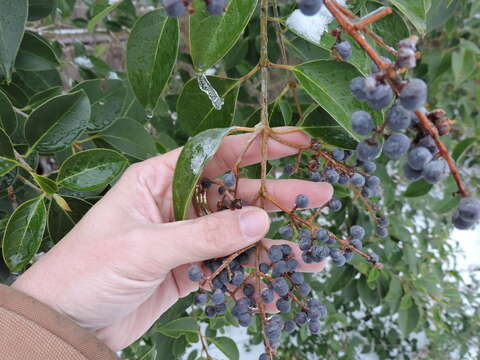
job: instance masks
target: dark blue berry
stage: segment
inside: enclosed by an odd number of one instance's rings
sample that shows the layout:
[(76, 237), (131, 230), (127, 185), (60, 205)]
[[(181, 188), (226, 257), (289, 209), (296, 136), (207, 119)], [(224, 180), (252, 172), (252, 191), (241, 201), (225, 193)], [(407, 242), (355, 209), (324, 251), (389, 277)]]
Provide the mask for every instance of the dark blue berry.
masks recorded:
[(288, 271), (293, 271), (297, 269), (298, 265), (298, 261), (294, 258), (291, 258), (287, 260), (287, 267)]
[(299, 291), (302, 296), (306, 296), (310, 294), (311, 290), (312, 290), (309, 284), (308, 283), (304, 283), (299, 286)]
[(205, 304), (208, 300), (208, 298), (206, 294), (202, 293), (199, 293), (195, 295), (194, 299), (194, 303), (197, 305), (201, 305)]
[(163, 3), (167, 16), (172, 17), (178, 17), (180, 16), (185, 12), (186, 8), (182, 0), (164, 0)]
[(224, 13), (226, 6), (226, 0), (206, 0), (206, 8), (209, 13), (214, 16), (220, 16)]
[(295, 331), (296, 329), (296, 323), (292, 320), (287, 320), (285, 323), (284, 327), (284, 331), (287, 333), (291, 333)]
[(318, 241), (323, 242), (327, 242), (329, 238), (329, 236), (328, 232), (324, 229), (318, 229), (315, 234), (315, 237)]
[(287, 295), (289, 291), (289, 286), (287, 282), (284, 278), (277, 278), (272, 281), (272, 286), (274, 291), (280, 296), (282, 296), (282, 297)]
[(375, 125), (369, 113), (360, 109), (359, 111), (355, 111), (352, 115), (351, 119), (352, 127), (353, 131), (360, 135), (367, 135), (371, 133), (374, 129)]
[(265, 274), (267, 274), (269, 272), (269, 268), (270, 268), (268, 264), (264, 263), (260, 263), (259, 267), (259, 271)]
[(281, 247), (282, 252), (284, 256), (287, 256), (291, 254), (292, 253), (292, 249), (290, 245), (286, 244), (282, 244)]
[(339, 179), (339, 175), (337, 171), (333, 169), (328, 169), (325, 173), (326, 180), (330, 183), (333, 184), (337, 183)]
[(304, 277), (303, 273), (297, 272), (295, 272), (291, 274), (291, 280), (294, 284), (298, 285), (302, 285), (300, 284), (304, 283)]
[(232, 172), (227, 172), (223, 177), (223, 182), (226, 187), (231, 187), (235, 186), (236, 181), (236, 177), (235, 176)]
[(320, 330), (320, 322), (317, 320), (311, 320), (308, 325), (309, 329), (312, 334), (318, 334)]
[(391, 129), (397, 131), (405, 130), (410, 126), (412, 118), (415, 115), (410, 111), (405, 109), (404, 107), (397, 103), (391, 108), (386, 117), (387, 121), (387, 126)]
[(388, 236), (388, 229), (385, 227), (377, 226), (376, 230), (376, 234), (380, 237), (382, 238)]
[(214, 306), (210, 305), (205, 308), (205, 313), (208, 318), (212, 318), (216, 316), (216, 311)]
[(376, 171), (376, 164), (374, 162), (370, 161), (365, 161), (362, 165), (363, 170), (367, 173), (372, 173)]
[(417, 79), (411, 79), (402, 89), (400, 93), (399, 98), (401, 105), (408, 110), (413, 111), (418, 110), (426, 102), (427, 98), (427, 86), (423, 80)]
[(319, 172), (310, 172), (309, 176), (310, 180), (312, 180), (314, 182), (320, 182), (322, 180), (321, 176)]
[(282, 238), (286, 239), (290, 239), (293, 235), (293, 230), (291, 226), (290, 225), (286, 225), (279, 228), (279, 234)]
[(444, 159), (440, 159), (429, 162), (424, 168), (422, 174), (425, 181), (431, 184), (437, 183), (443, 179), (448, 176), (448, 172), (449, 170), (448, 165)]
[(261, 297), (264, 303), (267, 304), (273, 302), (274, 298), (274, 294), (272, 290), (268, 288), (266, 288), (261, 291)]
[(477, 198), (469, 197), (461, 199), (458, 209), (459, 216), (464, 220), (468, 222), (475, 222), (480, 220), (480, 200)]
[(365, 83), (365, 78), (363, 77), (358, 77), (351, 80), (349, 87), (351, 93), (357, 100), (362, 102), (367, 100), (366, 90)]
[(379, 187), (381, 182), (380, 179), (376, 176), (372, 176), (368, 178), (367, 178), (366, 182), (366, 186), (373, 189)]
[(305, 15), (310, 16), (315, 15), (320, 9), (323, 3), (323, 0), (299, 0), (299, 8), (301, 12)]
[(345, 158), (345, 151), (342, 149), (336, 149), (332, 152), (332, 156), (334, 160), (339, 161), (339, 162), (344, 160)]
[(307, 321), (307, 315), (306, 313), (302, 311), (303, 312), (297, 312), (295, 315), (295, 322), (300, 326), (304, 325)]
[(212, 300), (213, 304), (217, 304), (224, 303), (225, 299), (225, 296), (223, 291), (220, 290), (222, 289), (217, 289), (213, 292), (212, 296)]
[(361, 142), (357, 144), (356, 152), (357, 158), (363, 161), (371, 161), (373, 160), (380, 154), (381, 148), (380, 144), (377, 142), (371, 143), (367, 140)]
[(213, 307), (215, 308), (216, 315), (222, 315), (226, 313), (227, 308), (225, 303), (219, 303), (221, 304), (217, 304)]
[(340, 174), (338, 182), (341, 185), (348, 185), (350, 182), (350, 176), (349, 178), (348, 174)]
[(383, 147), (383, 151), (386, 156), (391, 159), (398, 159), (407, 153), (411, 143), (411, 139), (404, 134), (400, 133), (395, 133), (389, 137), (385, 142)]
[(247, 313), (243, 313), (239, 315), (238, 320), (240, 325), (244, 327), (247, 327), (251, 325), (252, 321), (253, 318), (251, 314)]
[(364, 176), (358, 173), (354, 173), (351, 177), (350, 180), (351, 184), (357, 187), (363, 187), (365, 183), (365, 179)]
[(188, 270), (188, 275), (189, 279), (193, 282), (198, 282), (203, 279), (203, 274), (201, 270), (198, 265), (194, 264), (195, 265), (191, 265)]
[(308, 206), (309, 200), (307, 196), (302, 194), (298, 194), (300, 195), (297, 195), (295, 202), (297, 208), (307, 208)]
[(337, 51), (341, 59), (345, 61), (351, 58), (352, 54), (352, 48), (350, 44), (347, 40), (342, 41), (334, 45), (335, 50)]
[(268, 253), (269, 259), (273, 262), (277, 262), (281, 260), (283, 258), (283, 254), (281, 245), (273, 245), (269, 248)]
[(358, 225), (353, 225), (350, 229), (350, 233), (353, 239), (355, 239), (362, 240), (365, 235), (365, 231), (363, 227)]
[(279, 298), (276, 302), (276, 306), (279, 311), (283, 313), (289, 313), (291, 309), (291, 305), (290, 301), (282, 298)]
[(328, 205), (330, 209), (331, 210), (335, 212), (339, 211), (342, 207), (342, 203), (339, 199), (333, 198), (332, 198), (329, 203)]
[(243, 292), (245, 296), (250, 297), (254, 295), (255, 289), (253, 284), (246, 284), (243, 288)]

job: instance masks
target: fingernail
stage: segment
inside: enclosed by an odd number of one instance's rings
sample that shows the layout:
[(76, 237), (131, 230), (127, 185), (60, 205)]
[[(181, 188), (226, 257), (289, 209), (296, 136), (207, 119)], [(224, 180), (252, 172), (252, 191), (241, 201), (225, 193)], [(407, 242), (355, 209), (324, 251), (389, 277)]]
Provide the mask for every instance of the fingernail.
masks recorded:
[(269, 218), (267, 214), (264, 210), (258, 209), (254, 210), (249, 210), (240, 216), (240, 227), (243, 234), (247, 239), (253, 240), (253, 239), (257, 240), (264, 236), (268, 230), (270, 222)]

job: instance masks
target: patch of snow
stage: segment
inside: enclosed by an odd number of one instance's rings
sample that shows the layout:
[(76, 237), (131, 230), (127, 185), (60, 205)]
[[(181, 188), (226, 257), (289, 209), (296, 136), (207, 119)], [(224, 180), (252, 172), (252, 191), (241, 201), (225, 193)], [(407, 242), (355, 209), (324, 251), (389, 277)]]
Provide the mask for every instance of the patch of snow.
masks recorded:
[[(292, 14), (287, 18), (286, 23), (289, 28), (309, 41), (316, 43), (320, 43), (321, 37), (328, 29), (328, 25), (332, 22), (334, 18), (326, 7), (322, 6), (316, 15), (310, 16), (305, 15), (298, 9), (292, 12)], [(338, 0), (338, 3), (345, 7), (345, 0)]]

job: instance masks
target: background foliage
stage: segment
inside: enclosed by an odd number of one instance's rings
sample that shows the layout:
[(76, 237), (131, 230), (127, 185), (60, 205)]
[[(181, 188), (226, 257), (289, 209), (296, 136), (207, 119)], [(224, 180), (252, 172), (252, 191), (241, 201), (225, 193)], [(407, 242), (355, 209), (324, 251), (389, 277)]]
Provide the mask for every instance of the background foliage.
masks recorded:
[[(254, 124), (259, 120), (258, 104), (259, 82), (255, 76), (247, 81), (238, 81), (259, 62), (259, 28), (257, 0), (232, 0), (223, 19), (207, 16), (201, 1), (196, 1), (197, 13), (179, 20), (167, 18), (158, 1), (56, 0), (2, 0), (0, 4), (0, 99), (0, 233), (3, 237), (0, 281), (8, 283), (63, 237), (103, 194), (128, 165), (183, 145), (189, 137), (207, 129)], [(450, 195), (455, 188), (453, 178), (433, 187), (420, 180), (407, 186), (396, 165), (382, 158), (376, 175), (381, 176), (385, 192), (384, 206), (393, 220), (388, 239), (369, 238), (367, 245), (377, 251), (386, 267), (382, 270), (371, 268), (359, 260), (341, 269), (331, 269), (308, 278), (319, 297), (329, 304), (329, 316), (319, 337), (310, 337), (303, 330), (284, 340), (279, 352), (284, 359), (336, 358), (341, 359), (360, 359), (373, 352), (381, 359), (477, 359), (480, 352), (480, 315), (479, 282), (457, 263), (457, 244), (447, 241), (450, 232), (449, 213), (457, 204)], [(395, 13), (375, 24), (375, 29), (390, 45), (411, 34), (420, 34), (423, 56), (415, 75), (427, 80), (430, 86), (429, 107), (443, 107), (456, 122), (448, 144), (472, 192), (478, 191), (480, 175), (479, 162), (480, 3), (473, 0), (391, 0)], [(334, 146), (355, 147), (356, 139), (349, 129), (350, 99), (340, 96), (346, 80), (368, 71), (371, 62), (356, 48), (350, 65), (333, 61), (329, 50), (334, 40), (326, 34), (317, 45), (286, 29), (284, 19), (296, 8), (293, 2), (281, 2), (279, 7), (282, 32), (292, 64), (310, 63), (296, 66), (293, 73), (300, 84), (299, 99), (306, 118), (302, 121), (287, 90), (284, 70), (271, 70), (270, 123), (275, 126), (299, 124), (309, 133)], [(144, 338), (122, 352), (126, 359), (201, 358), (200, 352), (192, 349), (199, 340), (196, 316), (210, 343), (231, 359), (239, 358), (237, 346), (224, 327), (239, 325), (231, 315), (209, 320), (191, 307), (187, 297), (165, 314)], [(340, 192), (345, 208), (324, 221), (333, 232), (354, 221), (372, 231), (363, 208)], [(218, 111), (200, 88), (194, 74), (208, 69), (210, 82), (225, 102)], [(274, 27), (270, 27), (269, 57), (272, 62), (282, 62)], [(347, 2), (360, 15), (378, 6), (379, 1), (356, 0)], [(257, 323), (248, 329), (252, 344), (262, 341)], [(274, 238), (282, 220), (276, 218), (269, 235)], [(186, 184), (176, 195), (181, 198), (191, 190), (193, 184)], [(225, 130), (208, 135), (219, 141)], [(244, 175), (255, 176), (258, 169), (248, 168)], [(283, 162), (275, 161), (270, 164), (279, 167)], [(344, 76), (330, 76), (336, 71)]]

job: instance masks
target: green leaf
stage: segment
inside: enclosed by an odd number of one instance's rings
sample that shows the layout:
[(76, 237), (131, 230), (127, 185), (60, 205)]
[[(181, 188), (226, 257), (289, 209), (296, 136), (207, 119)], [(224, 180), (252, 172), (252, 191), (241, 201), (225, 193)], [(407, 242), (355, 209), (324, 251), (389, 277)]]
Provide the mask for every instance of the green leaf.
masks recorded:
[(34, 21), (39, 20), (46, 17), (51, 14), (56, 7), (56, 0), (28, 0), (28, 21)]
[(215, 337), (213, 338), (207, 338), (207, 340), (214, 344), (218, 349), (222, 351), (229, 360), (239, 360), (240, 356), (238, 348), (236, 344), (231, 338), (225, 337)]
[(178, 159), (174, 174), (172, 191), (173, 195), (174, 215), (176, 220), (182, 220), (187, 217), (190, 204), (196, 185), (202, 173), (204, 167), (208, 161), (217, 151), (223, 139), (234, 127), (229, 128), (217, 129), (210, 129), (198, 134), (190, 139), (184, 147)]
[(127, 92), (124, 82), (121, 80), (113, 79), (109, 80), (97, 79), (92, 80), (88, 80), (79, 84), (71, 90), (74, 92), (80, 90), (84, 90), (91, 104), (91, 118), (88, 124), (88, 130), (92, 132), (100, 131), (111, 125), (114, 121), (120, 117)]
[(60, 63), (53, 49), (47, 41), (39, 35), (30, 31), (26, 31), (22, 40), (18, 54), (15, 63), (15, 68), (26, 71), (42, 71), (55, 69)]
[(128, 78), (134, 93), (140, 103), (147, 109), (152, 112), (155, 108), (161, 94), (170, 77), (177, 58), (179, 45), (179, 25), (177, 19), (166, 16), (164, 9), (159, 9), (148, 13), (141, 17), (136, 23), (128, 39), (126, 59)]
[(418, 323), (420, 318), (420, 314), (416, 305), (415, 305), (405, 310), (400, 310), (399, 313), (398, 322), (402, 333), (404, 337), (408, 336), (416, 327)]
[(462, 197), (458, 196), (451, 196), (451, 194), (446, 194), (445, 198), (435, 203), (432, 209), (435, 213), (442, 214), (446, 213), (451, 211), (457, 207)]
[(31, 148), (42, 152), (51, 153), (60, 151), (66, 149), (75, 141), (79, 138), (86, 129), (90, 118), (90, 103), (86, 94), (82, 91), (69, 94), (58, 96), (51, 99), (40, 106), (33, 111), (28, 118), (25, 125), (25, 137)]
[(14, 212), (11, 216), (8, 222), (3, 236), (2, 249), (4, 260), (11, 272), (18, 272), (24, 269), (37, 252), (41, 244), (46, 224), (46, 213), (43, 196), (41, 196), (22, 203)]
[(235, 44), (249, 22), (252, 15), (257, 5), (258, 0), (230, 0), (226, 12), (221, 16), (211, 16), (206, 10), (204, 1), (194, 0), (195, 13), (189, 19), (190, 51), (195, 70), (199, 72), (203, 72), (214, 65), (224, 57)]
[(177, 339), (182, 335), (190, 333), (198, 333), (199, 329), (199, 326), (196, 319), (192, 317), (182, 317), (184, 318), (179, 318), (165, 324), (157, 328), (158, 331), (163, 334), (170, 337), (177, 338)]
[(27, 19), (28, 7), (28, 0), (2, 0), (0, 3), (0, 75), (3, 74), (6, 78), (8, 82), (11, 80), (11, 73), (15, 60), (24, 32), (24, 27)]
[(400, 303), (400, 309), (402, 310), (406, 310), (413, 306), (413, 300), (411, 295), (409, 294), (405, 294), (402, 298), (401, 302)]
[(8, 136), (4, 130), (0, 128), (0, 176), (4, 176), (15, 168), (18, 164), (16, 160), (14, 155), (13, 146)]
[(410, 184), (407, 189), (403, 195), (403, 196), (408, 197), (417, 197), (422, 196), (428, 193), (433, 187), (433, 185), (426, 182), (426, 181), (422, 180), (418, 180)]
[(208, 77), (208, 80), (225, 102), (220, 110), (216, 110), (206, 94), (200, 89), (196, 78), (191, 79), (186, 83), (178, 100), (177, 107), (178, 121), (182, 129), (190, 136), (195, 135), (207, 129), (227, 127), (231, 126), (235, 115), (235, 108), (239, 87), (231, 88), (235, 85), (236, 81), (232, 79), (215, 77)]
[(388, 292), (384, 300), (387, 301), (391, 302), (395, 302), (399, 300), (403, 293), (401, 282), (397, 277), (392, 276), (390, 283)]
[(113, 3), (101, 11), (92, 18), (88, 23), (87, 28), (89, 32), (92, 32), (97, 24), (104, 18), (106, 17), (118, 7), (123, 1), (124, 0), (120, 0), (118, 1)]
[[(373, 30), (380, 35), (385, 43), (395, 47), (399, 41), (404, 39), (409, 36), (409, 30), (403, 18), (399, 15), (398, 11), (394, 11), (389, 15), (376, 21), (371, 25)], [(378, 8), (377, 4), (369, 3), (368, 9), (372, 11), (376, 8)]]
[(331, 292), (335, 292), (344, 288), (351, 282), (355, 275), (355, 269), (351, 266), (347, 266), (340, 268), (336, 268), (332, 270), (332, 276), (328, 280), (325, 286), (326, 291)]
[(341, 126), (340, 126), (330, 114), (319, 106), (315, 109), (307, 114), (301, 126), (304, 131), (313, 137), (319, 139), (328, 144), (342, 148), (354, 150), (358, 143), (357, 139), (355, 138)]
[(457, 144), (453, 150), (452, 154), (452, 158), (456, 161), (458, 161), (467, 151), (474, 143), (478, 141), (478, 139), (474, 137), (470, 137), (461, 141)]
[(399, 9), (413, 25), (419, 33), (424, 34), (426, 31), (426, 12), (427, 10), (423, 0), (391, 0), (391, 3)]
[(357, 280), (357, 290), (360, 296), (360, 297), (365, 304), (371, 306), (375, 306), (378, 304), (379, 300), (378, 296), (377, 291), (373, 290), (370, 289), (367, 284), (364, 277), (363, 276)]
[(39, 175), (35, 173), (31, 173), (32, 176), (35, 181), (45, 193), (50, 194), (52, 194), (58, 191), (58, 188), (56, 182), (47, 177)]
[(155, 142), (153, 138), (145, 129), (141, 124), (134, 120), (129, 118), (120, 118), (115, 123), (100, 134), (102, 139), (116, 149), (129, 156), (142, 160), (152, 157), (158, 154)]
[(477, 58), (473, 51), (469, 49), (461, 48), (460, 51), (457, 51), (452, 54), (452, 69), (454, 76), (455, 80), (455, 84), (458, 85), (467, 80), (470, 79), (471, 75), (476, 71), (477, 67)]
[[(300, 84), (304, 89), (336, 122), (340, 126), (341, 126), (348, 136), (358, 141), (359, 137), (352, 131), (351, 124), (351, 115), (354, 111), (361, 110), (369, 111), (367, 105), (359, 102), (350, 93), (349, 86), (351, 79), (362, 75), (353, 65), (347, 63), (327, 60), (319, 60), (301, 64), (293, 68), (296, 77)], [(373, 112), (372, 116), (377, 123), (380, 112)]]
[(4, 129), (6, 133), (12, 135), (16, 131), (17, 127), (17, 119), (14, 111), (13, 106), (8, 97), (4, 92), (0, 90), (0, 128)]
[(29, 101), (28, 108), (34, 109), (43, 103), (52, 98), (61, 95), (63, 90), (63, 87), (59, 86), (55, 86), (42, 91), (38, 93), (31, 97)]
[(128, 165), (128, 160), (122, 155), (113, 150), (103, 149), (90, 149), (73, 155), (66, 159), (62, 164), (59, 171), (57, 182), (59, 185), (71, 190), (80, 191), (88, 191), (103, 188), (112, 182)]
[(428, 12), (427, 17), (427, 31), (429, 32), (439, 28), (453, 16), (457, 8), (461, 1), (455, 0), (434, 0)]

